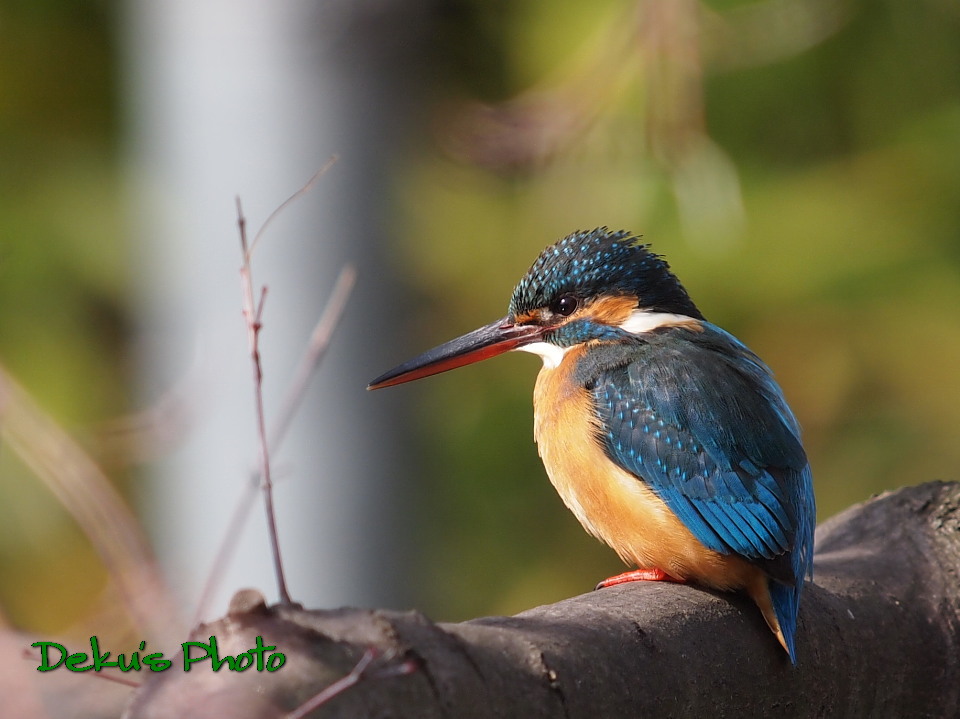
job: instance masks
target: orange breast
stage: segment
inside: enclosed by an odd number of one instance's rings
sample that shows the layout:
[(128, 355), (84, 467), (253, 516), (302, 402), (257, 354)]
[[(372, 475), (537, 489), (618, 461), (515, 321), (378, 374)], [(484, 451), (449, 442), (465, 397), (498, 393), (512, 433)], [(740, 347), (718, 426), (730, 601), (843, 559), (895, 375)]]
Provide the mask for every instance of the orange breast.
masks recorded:
[(708, 549), (696, 538), (645, 482), (619, 467), (606, 456), (599, 439), (601, 435), (589, 393), (573, 381), (573, 370), (584, 347), (570, 349), (557, 369), (542, 369), (538, 377), (534, 397), (536, 442), (549, 477), (566, 505), (575, 515), (587, 531), (613, 548), (624, 561), (645, 568), (658, 568), (676, 579), (691, 580), (719, 589), (758, 589), (766, 586), (766, 578), (758, 568), (736, 555), (723, 555)]

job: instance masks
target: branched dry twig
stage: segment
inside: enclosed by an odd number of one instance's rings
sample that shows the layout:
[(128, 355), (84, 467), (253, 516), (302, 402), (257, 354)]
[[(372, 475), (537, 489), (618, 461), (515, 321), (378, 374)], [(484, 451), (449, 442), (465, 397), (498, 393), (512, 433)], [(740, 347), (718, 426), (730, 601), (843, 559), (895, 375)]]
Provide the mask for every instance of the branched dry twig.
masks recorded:
[[(339, 322), (356, 279), (356, 271), (351, 264), (342, 269), (322, 314), (311, 334), (310, 340), (295, 371), (293, 380), (285, 395), (279, 418), (269, 434), (269, 445), (272, 455), (277, 452), (285, 437), (293, 417), (299, 409), (305, 396), (306, 386), (326, 352), (333, 333)], [(252, 482), (247, 484), (235, 507), (209, 573), (199, 601), (192, 625), (196, 625), (203, 617), (214, 591), (220, 582), (236, 545), (232, 539), (239, 534), (251, 510), (260, 482), (259, 471), (252, 471)]]
[[(281, 603), (288, 604), (292, 602), (287, 586), (280, 549), (273, 495), (270, 456), (278, 442), (277, 437), (282, 438), (289, 422), (300, 402), (300, 397), (313, 369), (325, 350), (354, 280), (353, 268), (345, 268), (335, 291), (333, 301), (316, 328), (306, 355), (301, 362), (293, 389), (295, 393), (294, 400), (287, 400), (279, 427), (271, 443), (267, 430), (263, 399), (263, 377), (259, 340), (267, 287), (261, 286), (259, 300), (255, 300), (252, 273), (252, 255), (266, 229), (283, 210), (311, 189), (316, 182), (338, 159), (333, 155), (304, 185), (271, 213), (256, 234), (252, 243), (248, 243), (245, 219), (239, 196), (236, 200), (238, 225), (242, 254), (242, 262), (240, 271), (243, 309), (254, 376), (255, 409), (259, 447), (259, 485), (263, 493), (270, 545)], [(231, 522), (231, 529), (243, 522), (251, 502), (242, 498)], [(207, 583), (199, 607), (201, 611), (219, 573), (219, 564), (215, 564), (211, 579)], [(218, 562), (225, 551), (222, 545), (218, 555)]]
[(247, 243), (246, 222), (239, 197), (236, 201), (242, 256), (240, 273), (243, 302), (243, 315), (246, 325), (253, 372), (255, 407), (259, 445), (260, 475), (270, 544), (280, 601), (284, 604), (292, 603), (287, 587), (279, 545), (279, 540), (273, 498), (269, 445), (267, 435), (262, 386), (263, 375), (259, 347), (259, 334), (262, 327), (262, 314), (267, 292), (266, 286), (261, 287), (259, 300), (254, 299), (251, 259), (251, 248)]

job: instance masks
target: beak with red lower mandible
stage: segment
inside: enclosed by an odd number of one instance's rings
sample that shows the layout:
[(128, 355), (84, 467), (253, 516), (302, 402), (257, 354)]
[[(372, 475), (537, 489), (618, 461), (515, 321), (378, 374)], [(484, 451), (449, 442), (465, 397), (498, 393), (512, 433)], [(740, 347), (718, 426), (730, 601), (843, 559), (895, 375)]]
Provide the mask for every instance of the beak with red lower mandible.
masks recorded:
[(539, 341), (543, 333), (543, 327), (530, 324), (515, 324), (508, 316), (434, 348), (400, 365), (371, 381), (367, 389), (378, 389), (404, 383), (450, 370), (487, 359), (524, 346)]

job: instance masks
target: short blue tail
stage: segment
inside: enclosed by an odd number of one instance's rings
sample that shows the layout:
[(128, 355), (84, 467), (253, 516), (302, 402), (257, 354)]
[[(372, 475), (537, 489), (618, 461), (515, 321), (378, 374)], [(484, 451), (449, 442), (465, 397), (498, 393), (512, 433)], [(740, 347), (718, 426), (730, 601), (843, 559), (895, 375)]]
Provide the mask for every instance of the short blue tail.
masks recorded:
[(772, 604), (786, 643), (791, 662), (796, 665), (795, 640), (797, 620), (804, 580), (813, 576), (813, 542), (816, 517), (815, 502), (812, 486), (812, 474), (808, 464), (794, 485), (795, 489), (793, 504), (798, 510), (796, 539), (792, 553), (792, 565), (795, 582), (794, 587), (770, 579), (769, 585)]
[(791, 662), (796, 665), (795, 642), (796, 624), (803, 579), (799, 580), (796, 587), (786, 585), (771, 579), (769, 581), (771, 598), (775, 613), (785, 640)]

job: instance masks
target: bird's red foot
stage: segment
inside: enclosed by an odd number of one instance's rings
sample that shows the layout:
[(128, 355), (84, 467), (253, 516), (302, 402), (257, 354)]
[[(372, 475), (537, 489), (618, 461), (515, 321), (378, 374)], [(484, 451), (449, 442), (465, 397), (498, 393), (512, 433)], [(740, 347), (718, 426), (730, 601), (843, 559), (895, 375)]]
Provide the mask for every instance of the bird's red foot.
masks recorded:
[(597, 590), (604, 588), (637, 581), (669, 581), (681, 583), (684, 581), (677, 579), (656, 568), (643, 568), (629, 571), (606, 579), (598, 583), (595, 588)]

